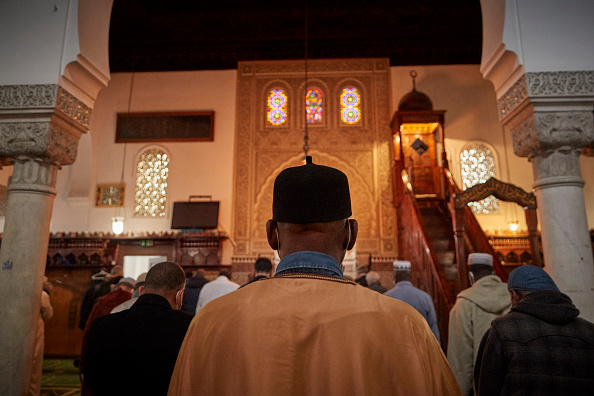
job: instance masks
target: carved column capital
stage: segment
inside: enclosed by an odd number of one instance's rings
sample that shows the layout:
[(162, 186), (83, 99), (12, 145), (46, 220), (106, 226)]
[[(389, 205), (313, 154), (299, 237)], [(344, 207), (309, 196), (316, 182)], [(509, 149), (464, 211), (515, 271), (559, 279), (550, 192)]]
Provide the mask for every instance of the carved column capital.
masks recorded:
[(59, 166), (64, 165), (72, 164), (76, 158), (79, 136), (73, 135), (63, 126), (61, 122), (26, 122), (0, 123), (0, 155), (6, 157), (15, 158), (19, 156), (35, 157), (44, 159)]
[(511, 130), (515, 155), (531, 158), (542, 155), (544, 152), (557, 149), (580, 149), (594, 141), (594, 116), (592, 112), (579, 111), (569, 112), (562, 111), (558, 112), (533, 112), (528, 108), (523, 117)]
[(76, 158), (78, 141), (82, 133), (88, 131), (91, 109), (70, 93), (58, 85), (46, 84), (38, 85), (22, 85), (0, 86), (0, 152), (0, 156), (14, 159), (20, 156), (42, 159), (58, 166), (72, 164)]

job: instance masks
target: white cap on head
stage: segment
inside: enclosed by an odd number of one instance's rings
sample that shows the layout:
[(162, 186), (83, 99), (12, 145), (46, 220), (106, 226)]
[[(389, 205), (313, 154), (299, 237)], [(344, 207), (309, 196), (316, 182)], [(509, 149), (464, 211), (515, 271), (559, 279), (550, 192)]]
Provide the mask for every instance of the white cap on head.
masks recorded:
[(123, 278), (122, 278), (118, 281), (118, 285), (125, 284), (127, 284), (133, 288), (135, 287), (135, 285), (136, 281), (133, 278), (125, 277)]
[(483, 253), (472, 253), (468, 255), (468, 265), (477, 265), (475, 264), (486, 265), (492, 267), (493, 267), (493, 256), (489, 254)]
[(407, 271), (411, 269), (411, 262), (409, 261), (405, 261), (397, 260), (393, 262), (394, 271)]

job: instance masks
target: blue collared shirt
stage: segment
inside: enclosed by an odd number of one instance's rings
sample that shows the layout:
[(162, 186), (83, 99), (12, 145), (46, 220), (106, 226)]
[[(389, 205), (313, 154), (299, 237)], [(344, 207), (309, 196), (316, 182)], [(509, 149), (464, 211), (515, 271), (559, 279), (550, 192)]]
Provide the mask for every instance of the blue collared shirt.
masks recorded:
[(308, 273), (331, 276), (339, 278), (343, 278), (342, 268), (339, 262), (329, 255), (323, 253), (311, 251), (303, 251), (290, 254), (284, 257), (278, 264), (275, 274), (304, 273)]
[(438, 341), (440, 341), (440, 336), (435, 308), (431, 296), (427, 293), (417, 288), (409, 281), (399, 281), (394, 288), (384, 293), (384, 295), (406, 302), (414, 308), (424, 316)]

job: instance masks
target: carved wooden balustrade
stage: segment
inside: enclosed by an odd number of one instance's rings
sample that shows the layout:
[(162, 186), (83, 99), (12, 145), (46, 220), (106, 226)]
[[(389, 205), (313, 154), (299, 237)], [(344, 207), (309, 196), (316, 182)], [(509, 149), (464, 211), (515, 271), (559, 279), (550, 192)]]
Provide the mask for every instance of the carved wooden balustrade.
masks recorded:
[(533, 193), (529, 193), (514, 185), (502, 182), (494, 178), (490, 178), (485, 183), (477, 184), (462, 192), (456, 185), (449, 170), (445, 170), (451, 194), (450, 199), (456, 242), (456, 257), (458, 265), (460, 288), (468, 287), (466, 260), (467, 253), (479, 252), (492, 254), (494, 258), (494, 268), (498, 276), (507, 282), (507, 272), (499, 261), (498, 256), (468, 205), (471, 202), (479, 201), (491, 195), (500, 200), (519, 204), (524, 209), (529, 232), (529, 239), (534, 265), (542, 267), (537, 228), (536, 205), (536, 199)]
[(398, 223), (399, 260), (411, 260), (412, 268), (412, 283), (416, 286), (430, 294), (433, 300), (436, 309), (442, 345), (444, 349), (447, 343), (449, 312), (453, 304), (445, 286), (444, 276), (435, 253), (432, 248), (430, 241), (422, 222), (421, 215), (406, 171), (398, 166), (395, 175), (395, 193)]

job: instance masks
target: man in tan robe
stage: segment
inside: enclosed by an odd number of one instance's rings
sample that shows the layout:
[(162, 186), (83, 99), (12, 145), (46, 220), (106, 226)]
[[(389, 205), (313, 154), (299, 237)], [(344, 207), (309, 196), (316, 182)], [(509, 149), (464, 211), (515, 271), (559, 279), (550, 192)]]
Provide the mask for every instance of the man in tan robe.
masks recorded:
[(169, 388), (169, 395), (434, 395), (461, 395), (455, 378), (437, 341), (423, 317), (411, 306), (344, 279), (340, 265), (346, 252), (354, 246), (358, 229), (356, 220), (348, 219), (351, 215), (350, 195), (346, 176), (336, 169), (315, 165), (308, 156), (306, 165), (285, 169), (275, 180), (273, 200), (273, 218), (266, 225), (269, 244), (282, 257), (274, 277), (250, 284), (209, 303), (193, 319), (180, 350)]

